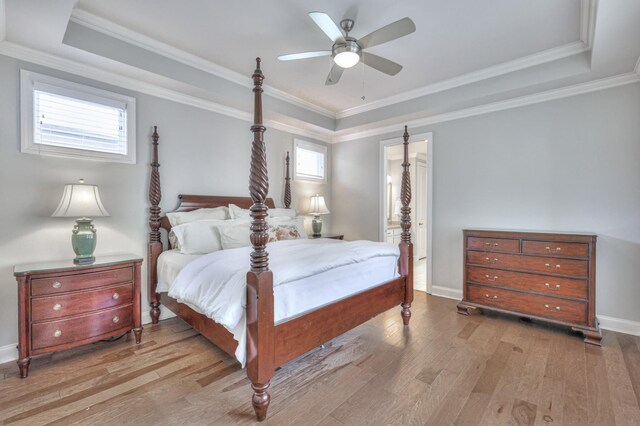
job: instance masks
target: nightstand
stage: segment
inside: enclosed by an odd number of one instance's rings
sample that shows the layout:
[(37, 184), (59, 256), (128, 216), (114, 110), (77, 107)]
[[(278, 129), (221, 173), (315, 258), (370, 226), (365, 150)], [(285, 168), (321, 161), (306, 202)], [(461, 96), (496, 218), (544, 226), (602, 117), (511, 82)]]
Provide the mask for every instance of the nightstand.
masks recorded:
[(344, 239), (344, 235), (340, 234), (324, 234), (317, 236), (309, 234), (308, 237), (310, 239), (326, 238), (333, 239), (342, 240)]
[(142, 330), (141, 319), (141, 258), (134, 255), (100, 256), (91, 265), (75, 265), (72, 260), (14, 266), (14, 273), (18, 284), (19, 364), (21, 378), (26, 378), (32, 356), (70, 348), (105, 339), (132, 331), (135, 335), (136, 343), (140, 343)]

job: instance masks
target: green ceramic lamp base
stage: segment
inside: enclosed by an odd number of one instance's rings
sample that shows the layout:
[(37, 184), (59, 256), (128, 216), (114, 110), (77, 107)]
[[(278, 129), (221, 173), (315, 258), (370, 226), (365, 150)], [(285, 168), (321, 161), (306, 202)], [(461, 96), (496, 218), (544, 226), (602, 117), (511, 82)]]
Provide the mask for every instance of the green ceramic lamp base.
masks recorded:
[(314, 217), (312, 221), (312, 226), (313, 236), (321, 236), (322, 224), (322, 219), (318, 216), (314, 216)]
[(90, 264), (96, 261), (93, 255), (96, 245), (97, 237), (95, 228), (93, 227), (92, 220), (88, 218), (81, 218), (76, 220), (76, 224), (72, 232), (72, 246), (76, 256), (74, 260), (74, 264)]

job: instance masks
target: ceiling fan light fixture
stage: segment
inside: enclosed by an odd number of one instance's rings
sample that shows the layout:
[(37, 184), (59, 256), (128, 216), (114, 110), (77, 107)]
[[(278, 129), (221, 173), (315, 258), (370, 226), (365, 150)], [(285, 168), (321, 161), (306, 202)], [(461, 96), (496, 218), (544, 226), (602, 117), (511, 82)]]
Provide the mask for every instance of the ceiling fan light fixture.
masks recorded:
[(336, 64), (342, 68), (350, 68), (356, 65), (361, 59), (360, 52), (361, 54), (361, 48), (354, 39), (347, 37), (346, 43), (338, 43), (333, 46), (333, 59)]
[(360, 56), (354, 52), (347, 51), (336, 54), (333, 59), (337, 65), (343, 68), (350, 68), (356, 65), (360, 61)]

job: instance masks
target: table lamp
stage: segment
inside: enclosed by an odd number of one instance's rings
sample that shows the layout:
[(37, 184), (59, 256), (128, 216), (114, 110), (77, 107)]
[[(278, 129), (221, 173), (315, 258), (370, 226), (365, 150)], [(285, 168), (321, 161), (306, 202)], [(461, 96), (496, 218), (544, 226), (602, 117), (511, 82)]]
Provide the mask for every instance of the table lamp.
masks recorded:
[(311, 197), (309, 207), (308, 213), (314, 216), (312, 223), (313, 236), (320, 236), (322, 228), (322, 221), (320, 215), (331, 213), (330, 212), (327, 207), (323, 196), (317, 194)]
[(78, 184), (66, 184), (64, 190), (61, 201), (51, 217), (76, 217), (76, 224), (72, 232), (72, 246), (76, 256), (74, 260), (74, 264), (91, 264), (96, 260), (93, 255), (96, 245), (96, 231), (89, 217), (102, 217), (109, 216), (100, 199), (98, 188), (96, 185), (85, 184), (82, 178)]

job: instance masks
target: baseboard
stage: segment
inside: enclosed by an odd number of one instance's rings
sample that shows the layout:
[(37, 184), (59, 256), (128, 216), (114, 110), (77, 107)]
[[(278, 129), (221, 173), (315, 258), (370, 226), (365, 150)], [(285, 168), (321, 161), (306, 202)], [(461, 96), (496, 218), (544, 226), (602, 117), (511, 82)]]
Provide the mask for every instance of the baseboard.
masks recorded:
[(18, 356), (17, 343), (13, 343), (5, 346), (0, 347), (0, 364), (8, 362), (17, 360)]
[(623, 319), (607, 316), (601, 315), (597, 315), (598, 321), (599, 319), (600, 328), (604, 329), (618, 332), (638, 336), (640, 336), (640, 322)]
[(432, 286), (430, 295), (436, 296), (443, 297), (456, 300), (462, 300), (462, 290), (449, 288), (450, 287), (436, 286)]

